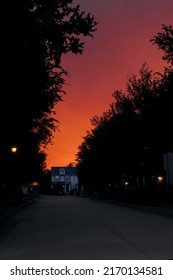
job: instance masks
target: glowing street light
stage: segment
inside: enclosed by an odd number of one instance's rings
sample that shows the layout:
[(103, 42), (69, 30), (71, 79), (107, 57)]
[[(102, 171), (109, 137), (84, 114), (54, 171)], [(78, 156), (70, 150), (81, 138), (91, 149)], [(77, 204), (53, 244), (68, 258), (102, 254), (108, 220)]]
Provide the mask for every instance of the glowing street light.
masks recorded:
[(159, 176), (157, 177), (158, 185), (158, 193), (160, 190), (160, 185), (163, 181), (163, 176)]
[(163, 179), (163, 177), (162, 176), (158, 176), (157, 178), (159, 183), (162, 183)]
[(12, 145), (11, 150), (12, 153), (16, 153), (17, 151), (17, 147), (13, 146)]
[(129, 183), (128, 181), (125, 181), (125, 185), (126, 187), (130, 184)]

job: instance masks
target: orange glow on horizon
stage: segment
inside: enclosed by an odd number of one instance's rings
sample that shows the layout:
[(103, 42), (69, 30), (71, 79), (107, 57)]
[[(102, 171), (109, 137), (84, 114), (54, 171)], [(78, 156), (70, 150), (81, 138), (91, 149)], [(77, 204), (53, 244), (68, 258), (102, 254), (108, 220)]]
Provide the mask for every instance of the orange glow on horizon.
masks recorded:
[(75, 156), (78, 150), (78, 147), (82, 142), (87, 130), (91, 129), (90, 119), (95, 115), (101, 115), (104, 111), (108, 109), (110, 103), (114, 101), (112, 94), (115, 90), (120, 89), (124, 90), (127, 78), (133, 74), (137, 74), (143, 63), (146, 61), (152, 71), (162, 71), (165, 64), (162, 58), (163, 53), (149, 41), (156, 33), (161, 31), (161, 24), (169, 25), (172, 24), (172, 16), (173, 4), (172, 0), (165, 1), (161, 0), (140, 1), (136, 0), (131, 1), (127, 0), (118, 1), (112, 0), (102, 0), (98, 1), (88, 0), (76, 0), (75, 3), (81, 4), (81, 10), (85, 10), (94, 15), (97, 22), (99, 22), (97, 31), (93, 35), (93, 39), (87, 39), (83, 54), (78, 56), (69, 54), (64, 56), (62, 60), (62, 66), (67, 69), (70, 75), (66, 80), (67, 85), (64, 88), (67, 93), (64, 97), (64, 101), (59, 103), (55, 108), (56, 112), (56, 116), (60, 123), (59, 130), (54, 133), (53, 145), (48, 145), (46, 152), (47, 154), (47, 168), (49, 169), (53, 166), (66, 166), (71, 162), (75, 162)]

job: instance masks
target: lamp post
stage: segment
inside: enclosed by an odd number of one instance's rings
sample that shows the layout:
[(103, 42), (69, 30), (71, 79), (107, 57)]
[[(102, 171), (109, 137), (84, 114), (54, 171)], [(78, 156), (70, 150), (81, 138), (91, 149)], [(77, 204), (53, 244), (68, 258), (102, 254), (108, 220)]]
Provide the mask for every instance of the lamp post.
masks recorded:
[(125, 196), (125, 200), (129, 199), (128, 198), (128, 192), (127, 191), (129, 190), (127, 190), (129, 183), (126, 179), (126, 181), (124, 183)]
[(16, 185), (18, 180), (17, 181), (18, 173), (18, 155), (19, 157), (18, 152), (18, 146), (14, 144), (15, 145), (11, 145), (9, 149), (10, 149), (10, 158), (9, 167), (11, 174), (12, 180), (11, 184), (14, 185)]
[(10, 147), (10, 151), (11, 155), (10, 160), (10, 164), (11, 180), (10, 185), (11, 183), (11, 190), (12, 198), (14, 199), (14, 203), (18, 205), (18, 204), (22, 202), (23, 197), (21, 188), (20, 183), (20, 157), (19, 159), (20, 150), (18, 145), (14, 145)]
[(126, 188), (129, 184), (129, 182), (127, 181), (125, 181), (125, 186)]
[(157, 177), (158, 187), (158, 194), (160, 190), (160, 186), (163, 181), (163, 176), (159, 176)]

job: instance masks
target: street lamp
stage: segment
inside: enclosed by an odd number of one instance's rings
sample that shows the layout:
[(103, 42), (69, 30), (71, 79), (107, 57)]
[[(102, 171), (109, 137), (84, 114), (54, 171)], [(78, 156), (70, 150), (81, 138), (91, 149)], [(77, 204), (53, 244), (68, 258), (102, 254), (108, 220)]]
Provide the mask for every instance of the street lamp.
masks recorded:
[(125, 181), (125, 185), (126, 187), (130, 184), (129, 183), (128, 181)]
[(17, 151), (17, 147), (16, 146), (12, 146), (11, 148), (11, 152), (14, 153), (18, 152)]
[(160, 185), (163, 181), (163, 176), (159, 176), (157, 177), (158, 185), (158, 193), (160, 189)]

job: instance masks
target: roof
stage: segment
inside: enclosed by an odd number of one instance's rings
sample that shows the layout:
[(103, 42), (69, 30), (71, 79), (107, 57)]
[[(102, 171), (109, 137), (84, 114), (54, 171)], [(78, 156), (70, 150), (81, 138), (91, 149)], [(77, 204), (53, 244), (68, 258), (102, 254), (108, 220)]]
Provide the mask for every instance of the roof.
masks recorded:
[(65, 175), (76, 175), (77, 177), (77, 167), (65, 166), (67, 167), (63, 166), (58, 166), (60, 167), (51, 167), (51, 174), (52, 176), (59, 175), (59, 170), (63, 168), (64, 170), (65, 168)]

